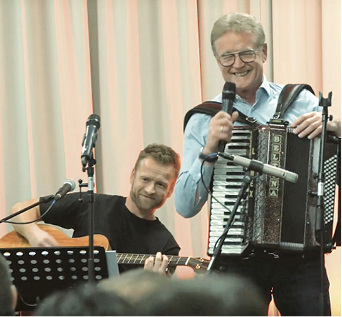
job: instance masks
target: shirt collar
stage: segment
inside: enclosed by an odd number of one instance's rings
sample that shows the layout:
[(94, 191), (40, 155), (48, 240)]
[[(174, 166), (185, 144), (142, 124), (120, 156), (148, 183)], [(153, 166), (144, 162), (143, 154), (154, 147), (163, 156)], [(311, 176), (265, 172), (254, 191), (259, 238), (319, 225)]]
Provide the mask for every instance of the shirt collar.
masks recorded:
[(268, 80), (267, 80), (265, 75), (263, 75), (263, 81), (261, 85), (258, 90), (259, 90), (263, 89), (268, 95), (269, 97), (271, 93), (271, 90), (270, 85)]

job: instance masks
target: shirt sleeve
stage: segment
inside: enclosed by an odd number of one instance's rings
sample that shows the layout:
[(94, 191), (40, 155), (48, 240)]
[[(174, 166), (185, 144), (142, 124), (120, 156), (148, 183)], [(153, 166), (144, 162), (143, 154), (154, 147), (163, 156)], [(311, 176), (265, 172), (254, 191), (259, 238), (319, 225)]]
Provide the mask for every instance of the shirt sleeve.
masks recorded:
[(44, 222), (51, 224), (60, 226), (67, 229), (75, 229), (78, 221), (78, 217), (81, 209), (86, 209), (86, 203), (81, 203), (78, 199), (80, 194), (76, 193), (69, 193), (59, 200), (53, 205), (51, 209), (50, 209), (50, 203), (44, 203), (40, 205), (40, 213)]
[[(194, 114), (190, 119), (185, 130), (183, 154), (182, 167), (175, 188), (175, 204), (177, 212), (184, 217), (187, 218), (194, 216), (199, 212), (206, 201), (208, 196), (207, 188), (209, 188), (210, 183), (213, 170), (213, 166), (206, 164), (202, 166), (202, 161), (198, 158), (201, 148), (205, 145), (209, 128), (210, 116), (203, 114)], [(204, 186), (201, 177), (201, 168), (202, 170), (203, 176)]]

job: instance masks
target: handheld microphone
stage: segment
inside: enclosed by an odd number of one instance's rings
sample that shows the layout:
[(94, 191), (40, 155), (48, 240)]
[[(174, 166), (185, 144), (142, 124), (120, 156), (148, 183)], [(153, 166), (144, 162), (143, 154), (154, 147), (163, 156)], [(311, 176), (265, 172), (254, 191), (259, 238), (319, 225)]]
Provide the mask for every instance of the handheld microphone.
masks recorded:
[(64, 183), (59, 189), (54, 196), (54, 200), (56, 201), (62, 198), (69, 192), (74, 190), (76, 186), (75, 182), (72, 180), (67, 179)]
[(81, 158), (83, 167), (85, 167), (91, 156), (93, 148), (97, 139), (97, 131), (100, 127), (100, 118), (97, 114), (94, 114), (90, 115), (86, 123), (86, 131), (84, 137), (84, 139), (82, 145), (82, 153)]
[[(231, 115), (233, 110), (233, 106), (236, 92), (236, 84), (232, 82), (226, 82), (224, 85), (222, 93), (222, 111), (226, 112)], [(220, 152), (224, 152), (225, 147), (226, 143), (225, 141), (220, 141), (219, 144), (218, 151)]]
[(267, 164), (262, 163), (261, 161), (250, 159), (236, 155), (232, 155), (225, 153), (219, 153), (217, 154), (221, 156), (234, 162), (235, 164), (243, 166), (251, 170), (281, 178), (287, 181), (294, 183), (296, 183), (298, 179), (298, 174)]
[(222, 95), (222, 110), (228, 113), (228, 114), (232, 114), (234, 101), (236, 93), (236, 84), (232, 82), (226, 82), (223, 88)]

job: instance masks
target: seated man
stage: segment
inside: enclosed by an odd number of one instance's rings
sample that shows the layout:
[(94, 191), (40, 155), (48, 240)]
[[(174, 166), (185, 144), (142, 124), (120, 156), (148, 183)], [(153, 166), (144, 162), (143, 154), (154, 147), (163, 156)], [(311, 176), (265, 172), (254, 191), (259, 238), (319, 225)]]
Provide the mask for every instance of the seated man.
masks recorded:
[[(180, 156), (169, 147), (157, 144), (153, 144), (148, 146), (141, 152), (131, 173), (130, 177), (131, 189), (128, 198), (116, 195), (94, 194), (95, 198), (94, 233), (106, 236), (112, 249), (122, 253), (154, 254), (158, 252), (156, 258), (148, 258), (144, 267), (160, 272), (165, 272), (168, 262), (168, 257), (161, 254), (178, 255), (180, 248), (172, 235), (153, 213), (172, 195), (174, 187), (180, 168)], [(30, 210), (15, 217), (13, 221), (28, 222), (41, 217), (44, 222), (60, 226), (69, 229), (74, 229), (73, 237), (80, 237), (89, 235), (88, 229), (89, 218), (88, 195), (84, 195), (83, 199), (79, 201), (79, 193), (72, 193), (67, 195), (62, 199), (58, 200), (48, 213), (43, 215), (51, 203), (44, 203)], [(15, 224), (13, 228), (27, 239), (31, 246), (38, 247), (51, 247), (59, 245), (56, 239), (42, 229), (35, 223)], [(11, 212), (14, 213), (39, 201), (36, 197), (35, 199), (14, 205)], [(135, 265), (119, 265), (120, 272), (139, 267)]]

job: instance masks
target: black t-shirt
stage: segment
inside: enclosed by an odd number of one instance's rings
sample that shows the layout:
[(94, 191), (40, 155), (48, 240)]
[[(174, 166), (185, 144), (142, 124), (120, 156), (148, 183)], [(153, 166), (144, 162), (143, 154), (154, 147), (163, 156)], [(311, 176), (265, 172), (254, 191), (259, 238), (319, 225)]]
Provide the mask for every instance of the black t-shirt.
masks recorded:
[[(103, 235), (108, 238), (111, 248), (118, 253), (154, 254), (157, 252), (168, 255), (178, 255), (180, 248), (173, 236), (165, 226), (158, 219), (154, 220), (147, 220), (139, 218), (129, 211), (125, 205), (126, 198), (121, 196), (100, 194), (94, 194), (94, 233)], [(84, 195), (80, 202), (78, 193), (72, 193), (59, 200), (43, 218), (44, 222), (60, 226), (69, 229), (74, 229), (73, 237), (89, 236), (89, 221), (90, 205), (88, 202), (88, 195)], [(51, 203), (43, 204), (40, 205), (40, 213), (42, 216)], [(121, 266), (119, 271), (135, 268), (130, 265), (125, 268)]]

